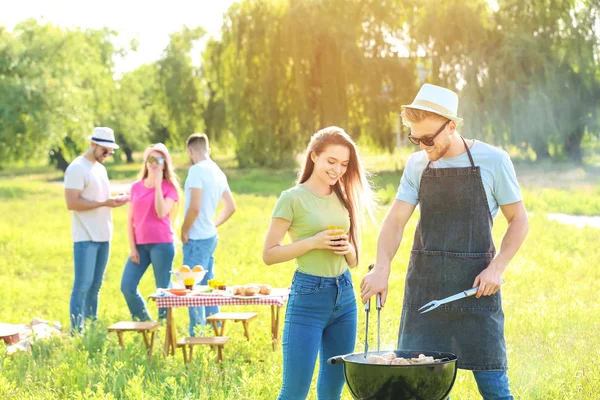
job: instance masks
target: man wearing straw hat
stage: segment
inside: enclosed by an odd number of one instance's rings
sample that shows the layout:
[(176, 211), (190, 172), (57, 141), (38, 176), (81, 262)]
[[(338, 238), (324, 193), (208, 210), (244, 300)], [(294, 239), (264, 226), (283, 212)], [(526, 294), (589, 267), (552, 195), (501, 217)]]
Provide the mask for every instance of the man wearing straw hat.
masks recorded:
[(80, 331), (86, 318), (96, 319), (99, 293), (108, 259), (113, 227), (111, 209), (125, 204), (128, 200), (128, 196), (111, 197), (108, 177), (103, 162), (119, 148), (115, 142), (113, 129), (105, 127), (96, 127), (92, 136), (89, 136), (90, 146), (84, 154), (76, 158), (68, 167), (64, 175), (65, 198), (68, 210), (72, 210), (72, 236), (74, 244), (74, 283), (70, 303), (70, 316), (72, 332)]
[[(388, 281), (392, 260), (398, 250), (406, 224), (418, 204), (420, 208), (420, 217), (415, 234), (407, 273), (398, 342), (398, 349), (454, 352), (458, 357), (457, 367), (473, 371), (480, 392), (484, 399), (512, 399), (506, 374), (507, 362), (500, 288), (503, 273), (523, 242), (528, 231), (528, 220), (513, 165), (506, 151), (476, 140), (463, 138), (457, 130), (457, 124), (463, 120), (457, 116), (458, 96), (451, 90), (425, 83), (411, 105), (403, 106), (403, 123), (410, 128), (409, 140), (422, 149), (409, 157), (401, 179), (396, 198), (383, 222), (379, 235), (375, 268), (365, 276), (361, 284), (363, 302), (378, 292), (384, 305), (388, 291)], [(420, 315), (419, 308), (433, 299), (441, 299), (478, 285), (476, 296), (443, 305), (431, 312)], [(497, 253), (492, 237), (493, 220), (500, 209), (509, 224)]]

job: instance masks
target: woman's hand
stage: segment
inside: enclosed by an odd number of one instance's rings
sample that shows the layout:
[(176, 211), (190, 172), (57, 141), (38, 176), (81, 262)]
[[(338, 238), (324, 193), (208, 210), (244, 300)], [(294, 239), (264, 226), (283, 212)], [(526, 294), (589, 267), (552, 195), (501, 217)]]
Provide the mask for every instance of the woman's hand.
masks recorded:
[(341, 230), (325, 230), (318, 233), (311, 237), (312, 241), (311, 246), (314, 249), (321, 249), (338, 250), (337, 244), (340, 242), (334, 240), (347, 235), (340, 235), (344, 232)]
[(154, 179), (154, 184), (156, 188), (161, 187), (163, 179), (163, 172), (161, 171), (159, 171), (155, 174)]
[(349, 242), (349, 238), (348, 235), (344, 234), (336, 237), (340, 239), (338, 239), (334, 241), (335, 245), (333, 246), (334, 248), (334, 253), (340, 255), (344, 255), (354, 253), (355, 249), (353, 245)]
[(129, 258), (133, 263), (138, 264), (140, 263), (140, 258), (138, 250), (135, 248), (131, 248)]

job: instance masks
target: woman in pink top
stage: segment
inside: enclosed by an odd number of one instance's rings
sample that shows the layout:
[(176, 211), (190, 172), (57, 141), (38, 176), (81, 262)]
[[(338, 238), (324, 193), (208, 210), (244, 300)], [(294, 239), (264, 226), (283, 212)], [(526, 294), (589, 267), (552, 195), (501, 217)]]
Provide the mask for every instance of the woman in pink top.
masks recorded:
[[(151, 263), (153, 268), (156, 286), (164, 288), (168, 285), (175, 252), (174, 241), (174, 231), (172, 227), (172, 221), (177, 214), (177, 203), (179, 198), (180, 186), (178, 179), (174, 171), (171, 158), (167, 148), (164, 144), (158, 143), (147, 148), (144, 154), (144, 163), (136, 182), (131, 187), (129, 211), (128, 216), (128, 234), (130, 246), (130, 254), (124, 269), (121, 284), (121, 289), (134, 320), (148, 321), (152, 319), (149, 313), (145, 302), (138, 289), (139, 282)], [(159, 319), (166, 318), (166, 309), (159, 309)]]

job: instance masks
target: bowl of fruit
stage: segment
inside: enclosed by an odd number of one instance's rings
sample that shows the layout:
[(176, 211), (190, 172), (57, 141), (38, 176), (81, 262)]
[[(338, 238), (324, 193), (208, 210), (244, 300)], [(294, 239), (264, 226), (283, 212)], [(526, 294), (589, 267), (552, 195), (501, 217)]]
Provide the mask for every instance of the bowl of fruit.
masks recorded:
[(186, 265), (184, 265), (177, 270), (171, 271), (175, 278), (176, 282), (183, 286), (189, 286), (190, 282), (190, 279), (193, 279), (193, 285), (196, 285), (200, 283), (206, 274), (207, 272), (201, 265), (197, 265), (192, 268)]

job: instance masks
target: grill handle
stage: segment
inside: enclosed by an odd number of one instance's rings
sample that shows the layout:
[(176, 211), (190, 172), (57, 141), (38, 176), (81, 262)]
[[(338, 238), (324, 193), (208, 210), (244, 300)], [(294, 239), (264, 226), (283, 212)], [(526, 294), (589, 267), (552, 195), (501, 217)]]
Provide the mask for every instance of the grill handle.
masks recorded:
[(343, 356), (336, 356), (332, 357), (327, 360), (327, 364), (331, 365), (342, 364), (344, 363)]

